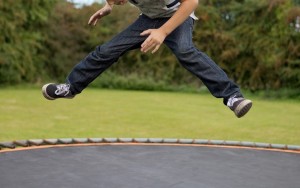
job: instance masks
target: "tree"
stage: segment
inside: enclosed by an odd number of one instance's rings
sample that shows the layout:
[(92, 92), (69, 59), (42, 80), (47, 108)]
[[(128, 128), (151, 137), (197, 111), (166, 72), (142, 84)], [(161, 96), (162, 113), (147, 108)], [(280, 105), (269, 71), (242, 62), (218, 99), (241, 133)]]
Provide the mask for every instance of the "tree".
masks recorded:
[(298, 87), (300, 82), (299, 65), (299, 32), (289, 25), (300, 15), (299, 7), (295, 7), (291, 1), (281, 0), (233, 0), (229, 1), (219, 0), (213, 1), (205, 1), (204, 4), (197, 12), (200, 16), (200, 26), (197, 33), (195, 38), (199, 46), (210, 54), (230, 76), (244, 88), (248, 88), (252, 90), (265, 89), (273, 89), (287, 87)]
[(16, 4), (16, 0), (0, 0), (0, 11), (2, 14), (0, 18), (1, 29), (0, 40), (1, 45), (0, 48), (0, 84), (9, 83), (31, 82), (35, 80), (39, 77), (39, 70), (41, 59), (44, 59), (39, 54), (41, 49), (43, 48), (42, 44), (43, 40), (43, 33), (41, 30), (47, 21), (48, 16), (55, 1), (43, 0), (19, 0)]

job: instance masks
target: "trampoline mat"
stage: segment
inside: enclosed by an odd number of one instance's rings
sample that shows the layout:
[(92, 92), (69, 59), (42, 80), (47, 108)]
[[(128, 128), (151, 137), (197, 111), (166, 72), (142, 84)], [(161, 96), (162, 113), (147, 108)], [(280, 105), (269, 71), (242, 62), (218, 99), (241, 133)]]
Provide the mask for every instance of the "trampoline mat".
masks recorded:
[(274, 151), (266, 151), (249, 149), (206, 147), (156, 145), (102, 145), (94, 146), (55, 147), (0, 153), (0, 188), (118, 188), (191, 188), (300, 188), (300, 154)]

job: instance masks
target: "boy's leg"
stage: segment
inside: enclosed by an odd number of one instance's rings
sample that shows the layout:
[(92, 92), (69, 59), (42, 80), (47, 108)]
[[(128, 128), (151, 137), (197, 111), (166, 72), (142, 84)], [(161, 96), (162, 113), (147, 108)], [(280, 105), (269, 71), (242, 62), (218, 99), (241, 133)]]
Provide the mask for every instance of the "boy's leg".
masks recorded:
[[(245, 115), (251, 107), (252, 103), (250, 100), (244, 99), (241, 92), (239, 88), (233, 81), (229, 79), (225, 72), (210, 58), (204, 53), (197, 49), (194, 45), (192, 41), (192, 34), (194, 21), (192, 18), (188, 18), (185, 22), (172, 32), (165, 40), (165, 44), (171, 49), (178, 59), (181, 64), (185, 68), (200, 79), (207, 87), (213, 96), (219, 98), (223, 98), (223, 103), (231, 108), (235, 113), (239, 117)], [(235, 105), (232, 104), (236, 101)], [(235, 98), (235, 100), (231, 99)]]
[(48, 99), (53, 100), (57, 98), (73, 98), (77, 94), (78, 94), (85, 88), (97, 77), (119, 59), (119, 57), (128, 51), (139, 47), (145, 39), (145, 36), (140, 36), (140, 33), (145, 30), (154, 27), (150, 19), (144, 16), (140, 16), (137, 20), (126, 29), (117, 35), (111, 40), (99, 46), (79, 63), (75, 66), (68, 76), (66, 80), (66, 84), (45, 84), (42, 90), (44, 95)]
[(76, 65), (70, 73), (67, 78), (67, 82), (71, 85), (71, 89), (74, 94), (78, 94), (92, 82), (96, 78), (104, 71), (108, 68), (119, 59), (119, 57), (128, 51), (139, 47), (145, 39), (146, 37), (140, 35), (141, 32), (151, 27), (149, 20), (142, 16), (140, 16), (135, 22), (126, 29), (114, 37), (110, 41), (103, 44), (99, 46), (78, 64)]

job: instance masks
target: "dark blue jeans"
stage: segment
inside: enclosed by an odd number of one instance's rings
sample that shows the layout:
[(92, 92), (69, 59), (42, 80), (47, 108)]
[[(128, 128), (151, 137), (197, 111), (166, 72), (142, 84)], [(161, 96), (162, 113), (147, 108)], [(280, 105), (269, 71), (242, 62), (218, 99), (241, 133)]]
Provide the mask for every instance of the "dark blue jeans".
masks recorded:
[[(73, 69), (67, 78), (67, 82), (71, 85), (71, 90), (73, 94), (78, 94), (90, 83), (115, 62), (127, 51), (139, 48), (146, 38), (145, 36), (140, 36), (140, 33), (148, 29), (160, 28), (169, 18), (150, 19), (142, 14), (135, 22), (126, 29), (117, 35), (111, 40), (99, 46), (78, 64)], [(226, 104), (229, 97), (233, 95), (237, 95), (242, 96), (239, 87), (234, 82), (229, 79), (224, 71), (214, 63), (214, 61), (194, 46), (192, 39), (192, 35), (194, 20), (190, 16), (187, 20), (174, 30), (171, 34), (167, 36), (164, 42), (173, 52), (183, 67), (199, 78), (207, 87), (213, 96), (224, 99), (224, 104)]]

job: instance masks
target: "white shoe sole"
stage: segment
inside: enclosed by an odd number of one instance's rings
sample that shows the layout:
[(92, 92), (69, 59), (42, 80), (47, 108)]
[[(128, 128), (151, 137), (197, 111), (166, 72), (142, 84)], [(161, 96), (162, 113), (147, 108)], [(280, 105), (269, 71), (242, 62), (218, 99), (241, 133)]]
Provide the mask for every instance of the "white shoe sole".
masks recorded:
[(46, 88), (51, 84), (52, 84), (54, 83), (50, 83), (45, 85), (42, 87), (42, 93), (45, 98), (49, 100), (55, 100), (55, 98), (53, 98), (47, 94)]

